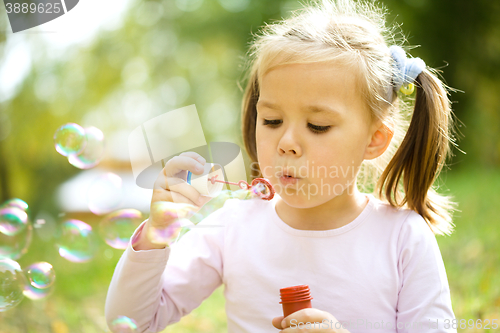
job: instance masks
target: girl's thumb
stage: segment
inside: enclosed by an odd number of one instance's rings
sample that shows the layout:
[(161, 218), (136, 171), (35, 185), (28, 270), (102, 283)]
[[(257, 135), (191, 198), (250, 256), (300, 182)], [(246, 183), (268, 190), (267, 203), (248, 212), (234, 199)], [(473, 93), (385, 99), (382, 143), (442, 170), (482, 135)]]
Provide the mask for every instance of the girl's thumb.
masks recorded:
[(279, 316), (281, 317), (277, 317), (273, 318), (272, 323), (275, 328), (279, 329), (283, 329), (283, 327), (281, 325), (282, 321), (284, 318), (284, 316)]

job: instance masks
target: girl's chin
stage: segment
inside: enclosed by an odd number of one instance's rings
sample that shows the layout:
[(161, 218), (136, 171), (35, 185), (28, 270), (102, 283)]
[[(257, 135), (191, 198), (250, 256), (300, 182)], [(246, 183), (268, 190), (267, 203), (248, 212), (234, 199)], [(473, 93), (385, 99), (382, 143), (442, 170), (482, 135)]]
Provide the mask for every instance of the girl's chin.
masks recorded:
[(308, 194), (303, 192), (297, 191), (292, 191), (288, 189), (287, 191), (280, 191), (275, 188), (275, 193), (284, 201), (289, 205), (298, 208), (309, 208), (307, 206), (311, 206), (311, 203), (317, 199), (317, 196), (306, 195)]
[(313, 201), (315, 200), (308, 199), (306, 195), (301, 197), (297, 195), (287, 195), (285, 194), (284, 196), (280, 196), (280, 200), (289, 207), (292, 207), (298, 209), (306, 209), (315, 207), (318, 205)]

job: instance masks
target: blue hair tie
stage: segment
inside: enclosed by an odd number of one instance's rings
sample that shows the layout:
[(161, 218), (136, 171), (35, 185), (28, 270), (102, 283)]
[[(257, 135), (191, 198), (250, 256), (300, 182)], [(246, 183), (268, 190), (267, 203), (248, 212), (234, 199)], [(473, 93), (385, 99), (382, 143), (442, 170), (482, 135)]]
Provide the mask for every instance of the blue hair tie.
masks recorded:
[(405, 52), (400, 46), (393, 45), (389, 48), (391, 56), (394, 60), (393, 65), (392, 88), (389, 92), (389, 101), (393, 100), (392, 99), (392, 91), (397, 91), (401, 89), (405, 94), (411, 94), (413, 91), (413, 86), (411, 86), (411, 90), (406, 90), (404, 86), (412, 85), (417, 76), (425, 69), (426, 65), (422, 59), (418, 58), (407, 58)]

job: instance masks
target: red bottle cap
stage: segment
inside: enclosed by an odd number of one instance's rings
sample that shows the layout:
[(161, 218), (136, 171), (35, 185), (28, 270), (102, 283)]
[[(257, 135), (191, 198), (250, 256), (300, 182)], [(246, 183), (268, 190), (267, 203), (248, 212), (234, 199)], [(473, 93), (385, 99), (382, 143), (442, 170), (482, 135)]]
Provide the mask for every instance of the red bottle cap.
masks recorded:
[(305, 308), (312, 308), (311, 302), (312, 298), (308, 285), (301, 285), (297, 286), (293, 286), (285, 288), (280, 289), (281, 302), (279, 302), (283, 307), (283, 312), (285, 318), (290, 314)]
[(293, 286), (280, 289), (280, 293), (296, 292), (301, 291), (309, 291), (309, 289), (308, 285), (296, 285), (298, 286)]

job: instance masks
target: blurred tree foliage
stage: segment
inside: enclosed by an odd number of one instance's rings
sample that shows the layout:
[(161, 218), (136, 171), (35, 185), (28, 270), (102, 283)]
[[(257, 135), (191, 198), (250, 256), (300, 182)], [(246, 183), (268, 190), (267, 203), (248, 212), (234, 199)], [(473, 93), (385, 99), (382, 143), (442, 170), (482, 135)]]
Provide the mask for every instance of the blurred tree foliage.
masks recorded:
[[(52, 138), (57, 128), (67, 122), (99, 127), (109, 139), (116, 133), (114, 142), (119, 142), (127, 150), (127, 132), (159, 114), (185, 105), (196, 104), (208, 141), (233, 141), (244, 147), (239, 133), (241, 93), (236, 82), (242, 80), (241, 65), (251, 37), (264, 23), (279, 19), (300, 5), (298, 1), (264, 0), (238, 1), (208, 0), (202, 1), (136, 0), (128, 12), (123, 25), (117, 30), (102, 30), (89, 45), (80, 45), (70, 48), (61, 60), (52, 60), (50, 48), (41, 43), (37, 34), (27, 34), (26, 38), (38, 55), (32, 65), (31, 71), (13, 97), (0, 104), (0, 130), (11, 131), (0, 136), (0, 163), (1, 201), (11, 197), (19, 197), (30, 203), (34, 211), (42, 209), (56, 212), (54, 192), (60, 183), (79, 171), (54, 150)], [(422, 45), (410, 53), (424, 59), (429, 66), (442, 68), (447, 84), (466, 93), (451, 93), (455, 112), (465, 125), (459, 128), (466, 138), (459, 145), (468, 155), (455, 151), (454, 169), (467, 162), (491, 167), (500, 165), (500, 115), (498, 111), (500, 95), (495, 89), (499, 86), (500, 16), (500, 1), (472, 0), (384, 0), (384, 4), (390, 9), (389, 22), (404, 23), (402, 27), (411, 45)], [(1, 34), (0, 39), (0, 53), (4, 54), (4, 44), (9, 35)], [(6, 26), (6, 14), (0, 16), (1, 27)], [(178, 4), (184, 4), (183, 11)]]
[(454, 169), (464, 164), (472, 164), (478, 167), (500, 167), (500, 94), (496, 91), (500, 86), (500, 20), (500, 2), (484, 0), (471, 1), (465, 0), (407, 0), (403, 1), (393, 0), (383, 1), (391, 11), (397, 23), (405, 22), (402, 28), (409, 40), (409, 44), (422, 46), (411, 51), (412, 55), (424, 59), (429, 66), (441, 69), (446, 83), (451, 87), (464, 92), (452, 93), (451, 98), (454, 103), (453, 109), (457, 117), (463, 122), (463, 126), (457, 125), (463, 136), (459, 145), (466, 152), (467, 156), (455, 150)]

